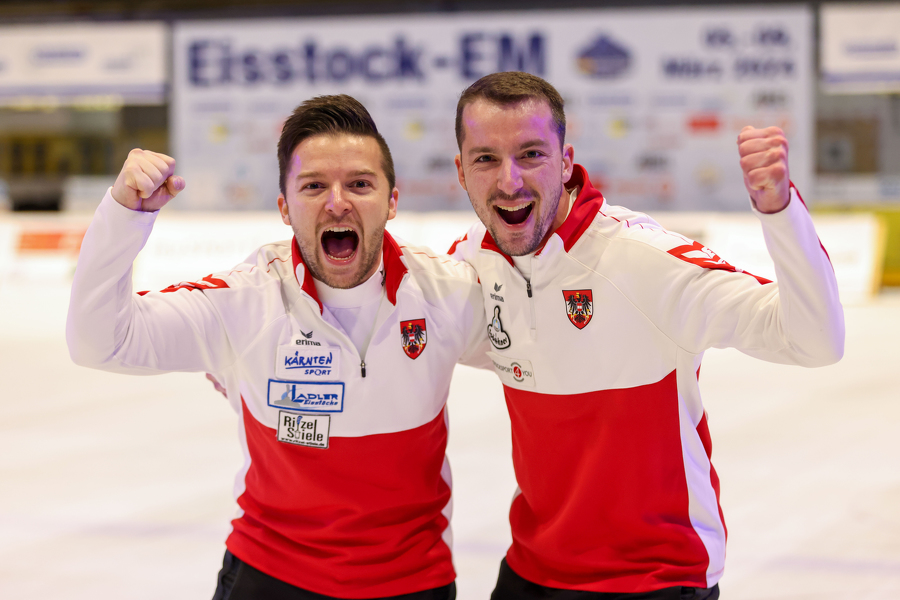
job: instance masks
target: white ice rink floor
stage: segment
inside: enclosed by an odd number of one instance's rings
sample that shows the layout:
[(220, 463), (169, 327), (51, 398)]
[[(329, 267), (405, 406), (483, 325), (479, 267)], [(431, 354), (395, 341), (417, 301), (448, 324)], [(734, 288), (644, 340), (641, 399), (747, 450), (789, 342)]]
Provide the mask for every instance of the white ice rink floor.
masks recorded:
[[(235, 414), (199, 373), (140, 378), (114, 375), (76, 367), (69, 360), (63, 337), (67, 288), (0, 287), (0, 599), (204, 599), (212, 596), (233, 509), (231, 485), (240, 462)], [(900, 294), (894, 292), (846, 309), (847, 335), (845, 359), (835, 366), (811, 370), (767, 364), (730, 351), (709, 351), (700, 378), (714, 444), (713, 459), (721, 478), (722, 503), (730, 535), (725, 575), (721, 583), (723, 600), (900, 599)], [(451, 433), (449, 453), (454, 473), (454, 546), (460, 600), (487, 599), (510, 538), (506, 513), (515, 488), (511, 467), (509, 429), (500, 387), (493, 374), (459, 368), (450, 397)]]

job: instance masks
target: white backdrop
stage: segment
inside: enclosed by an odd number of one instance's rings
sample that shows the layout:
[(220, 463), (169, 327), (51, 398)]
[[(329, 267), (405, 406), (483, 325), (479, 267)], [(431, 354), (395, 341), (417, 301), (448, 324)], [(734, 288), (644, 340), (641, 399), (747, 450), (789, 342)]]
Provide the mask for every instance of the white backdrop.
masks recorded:
[(39, 100), (46, 103), (54, 101), (63, 103), (96, 96), (115, 96), (127, 103), (160, 104), (164, 102), (168, 74), (167, 65), (168, 28), (161, 22), (121, 23), (81, 23), (42, 25), (20, 25), (0, 27), (0, 105)]
[(832, 93), (897, 93), (900, 89), (900, 4), (894, 3), (868, 4), (828, 4), (821, 5), (820, 38), (821, 81), (825, 91)]
[(272, 207), (278, 192), (275, 148), (283, 119), (304, 99), (321, 94), (350, 93), (366, 104), (393, 150), (404, 209), (468, 209), (468, 202), (456, 179), (453, 158), (457, 150), (453, 130), (458, 94), (477, 77), (499, 70), (526, 70), (550, 80), (567, 99), (568, 139), (575, 147), (575, 156), (612, 202), (643, 210), (744, 210), (746, 201), (735, 146), (736, 133), (746, 124), (783, 126), (791, 139), (791, 176), (803, 190), (811, 186), (811, 71), (811, 14), (805, 6), (782, 8), (627, 10), (458, 14), (437, 16), (297, 19), (176, 23), (173, 33), (173, 151), (188, 182), (183, 207), (255, 209)]

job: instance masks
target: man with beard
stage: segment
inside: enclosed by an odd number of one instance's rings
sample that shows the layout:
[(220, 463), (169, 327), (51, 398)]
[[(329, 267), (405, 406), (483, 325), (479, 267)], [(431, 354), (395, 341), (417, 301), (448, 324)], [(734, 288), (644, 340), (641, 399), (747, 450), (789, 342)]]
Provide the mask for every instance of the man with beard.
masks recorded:
[(643, 214), (607, 204), (565, 142), (563, 99), (547, 81), (524, 73), (499, 73), (482, 78), (463, 92), (457, 108), (458, 177), (481, 221), (450, 249), (475, 267), (482, 283), (494, 366), (503, 383), (512, 426), (514, 465), (519, 488), (510, 509), (513, 543), (501, 565), (493, 600), (715, 599), (724, 565), (726, 531), (718, 500), (718, 478), (711, 462), (711, 441), (697, 380), (703, 352), (710, 347), (734, 347), (756, 358), (813, 367), (837, 362), (843, 353), (844, 326), (833, 270), (800, 197), (788, 179), (787, 142), (779, 128), (745, 128), (737, 138), (741, 165), (754, 213), (758, 216), (779, 277), (777, 284), (736, 269), (703, 245), (665, 230)]
[(383, 228), (396, 212), (398, 197), (390, 151), (365, 108), (350, 96), (325, 96), (306, 101), (286, 120), (278, 146), (281, 218), (293, 231), (293, 240), (264, 245), (235, 269), (151, 293), (131, 291), (131, 264), (148, 238), (158, 211), (186, 186), (171, 157), (142, 150), (131, 151), (115, 183), (103, 199), (83, 243), (72, 291), (66, 335), (72, 357), (77, 364), (123, 373), (150, 374), (171, 371), (212, 372), (238, 414), (245, 461), (235, 484), (239, 515), (233, 522), (215, 596), (217, 600), (363, 598), (402, 598), (406, 600), (447, 600), (456, 597), (449, 528), (451, 497), (445, 406), (452, 372), (458, 360), (485, 367), (485, 320), (476, 276), (472, 267), (396, 241)]

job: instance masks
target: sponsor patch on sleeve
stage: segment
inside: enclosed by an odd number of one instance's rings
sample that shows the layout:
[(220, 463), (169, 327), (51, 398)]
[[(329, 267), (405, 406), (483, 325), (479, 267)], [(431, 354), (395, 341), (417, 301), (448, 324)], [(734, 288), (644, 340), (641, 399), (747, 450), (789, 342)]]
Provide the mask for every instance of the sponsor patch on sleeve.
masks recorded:
[(504, 384), (515, 386), (536, 387), (533, 367), (530, 361), (506, 357), (493, 352), (486, 353), (492, 360), (495, 371), (498, 375)]
[(315, 448), (327, 449), (329, 445), (330, 421), (332, 415), (317, 415), (297, 414), (279, 410), (277, 437), (278, 441)]
[(176, 284), (171, 285), (160, 291), (163, 293), (168, 293), (175, 292), (182, 289), (186, 289), (190, 291), (201, 290), (224, 289), (229, 288), (228, 284), (222, 279), (213, 277), (213, 275), (208, 275), (200, 280), (192, 282), (186, 281)]
[(762, 285), (772, 283), (772, 281), (752, 274), (739, 268), (735, 267), (727, 262), (710, 249), (695, 241), (690, 244), (685, 244), (671, 249), (667, 252), (683, 261), (708, 269), (721, 270), (738, 273), (742, 273), (754, 278)]
[(298, 411), (324, 413), (338, 413), (343, 412), (344, 382), (285, 381), (270, 379), (268, 383), (268, 397), (267, 402), (269, 406)]

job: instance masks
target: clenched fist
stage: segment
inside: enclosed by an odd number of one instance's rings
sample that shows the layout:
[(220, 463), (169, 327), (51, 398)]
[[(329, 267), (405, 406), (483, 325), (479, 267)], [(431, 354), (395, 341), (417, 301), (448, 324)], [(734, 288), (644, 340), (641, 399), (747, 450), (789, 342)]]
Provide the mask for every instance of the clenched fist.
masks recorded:
[(788, 143), (782, 130), (776, 126), (763, 129), (757, 129), (749, 125), (740, 131), (738, 138), (738, 147), (745, 185), (751, 198), (760, 212), (767, 213), (778, 212), (786, 207), (790, 199), (790, 183), (788, 165)]
[(183, 177), (174, 175), (175, 160), (167, 155), (134, 148), (129, 154), (112, 189), (112, 195), (115, 200), (127, 208), (138, 211), (150, 212), (158, 210), (164, 206), (186, 186)]

